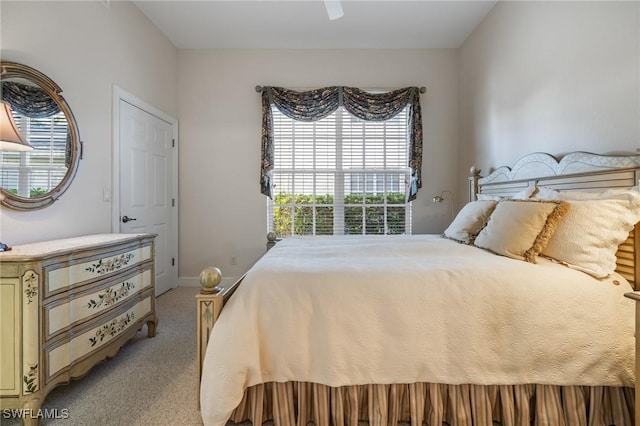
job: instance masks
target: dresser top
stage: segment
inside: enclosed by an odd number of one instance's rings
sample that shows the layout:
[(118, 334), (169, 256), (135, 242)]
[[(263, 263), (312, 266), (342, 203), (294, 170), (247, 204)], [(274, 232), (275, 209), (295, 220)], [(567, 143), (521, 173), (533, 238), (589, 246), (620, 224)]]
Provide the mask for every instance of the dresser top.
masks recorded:
[(33, 243), (15, 246), (9, 251), (5, 252), (0, 252), (0, 262), (9, 261), (22, 261), (51, 256), (68, 252), (91, 248), (106, 247), (132, 241), (155, 237), (156, 234), (143, 233), (141, 234), (120, 234), (111, 233), (109, 234), (95, 234), (77, 237)]

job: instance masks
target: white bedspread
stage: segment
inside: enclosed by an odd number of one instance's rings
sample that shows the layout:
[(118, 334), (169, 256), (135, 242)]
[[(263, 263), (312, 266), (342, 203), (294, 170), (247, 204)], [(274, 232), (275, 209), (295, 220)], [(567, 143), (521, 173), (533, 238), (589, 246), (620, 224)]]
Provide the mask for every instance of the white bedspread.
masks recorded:
[(290, 239), (280, 242), (253, 267), (224, 309), (213, 330), (206, 355), (201, 388), (202, 415), (205, 425), (223, 425), (248, 386), (268, 382), (304, 381), (336, 386), (372, 383), (525, 384), (634, 386), (634, 304), (622, 295), (632, 289), (619, 275), (599, 281), (585, 274), (541, 259), (537, 265), (510, 259), (432, 235), (409, 236), (331, 237)]

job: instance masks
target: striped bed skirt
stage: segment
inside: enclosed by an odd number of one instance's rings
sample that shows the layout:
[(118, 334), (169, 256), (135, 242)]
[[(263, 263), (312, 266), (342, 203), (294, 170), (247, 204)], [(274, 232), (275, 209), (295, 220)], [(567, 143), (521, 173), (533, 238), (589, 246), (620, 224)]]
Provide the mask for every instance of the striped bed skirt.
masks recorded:
[(313, 383), (299, 382), (276, 383), (272, 382), (253, 386), (247, 389), (241, 402), (233, 412), (230, 420), (236, 423), (251, 421), (254, 426), (270, 420), (277, 426), (304, 426), (311, 421), (317, 426), (356, 426), (363, 421), (375, 426), (396, 425), (401, 421), (416, 426), (429, 425), (472, 426), (497, 425), (506, 426), (592, 426), (630, 426), (634, 424), (634, 389), (618, 387), (560, 386), (530, 384), (518, 385), (454, 385), (426, 383), (332, 387)]

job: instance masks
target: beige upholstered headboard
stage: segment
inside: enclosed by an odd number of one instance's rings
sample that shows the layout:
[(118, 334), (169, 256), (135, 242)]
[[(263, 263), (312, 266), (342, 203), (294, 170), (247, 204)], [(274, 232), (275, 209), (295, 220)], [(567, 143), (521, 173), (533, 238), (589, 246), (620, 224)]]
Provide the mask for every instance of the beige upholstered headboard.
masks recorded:
[[(512, 167), (500, 167), (484, 178), (480, 176), (480, 170), (472, 167), (471, 172), (469, 191), (470, 200), (475, 200), (478, 193), (500, 196), (510, 196), (530, 186), (544, 186), (559, 190), (601, 191), (612, 188), (629, 188), (640, 184), (640, 154), (622, 155), (600, 155), (583, 152), (573, 152), (560, 158), (544, 153), (533, 153), (522, 158)], [(640, 290), (640, 222), (630, 234), (628, 239), (620, 246), (617, 254), (618, 264), (616, 271), (630, 282), (636, 290)]]

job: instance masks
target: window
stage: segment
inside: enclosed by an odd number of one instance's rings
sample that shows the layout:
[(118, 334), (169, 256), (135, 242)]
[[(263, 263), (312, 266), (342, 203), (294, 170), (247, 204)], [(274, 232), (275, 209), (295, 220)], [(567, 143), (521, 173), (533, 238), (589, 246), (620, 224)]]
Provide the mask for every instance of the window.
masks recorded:
[(32, 198), (49, 192), (64, 178), (67, 172), (67, 137), (68, 127), (66, 117), (62, 111), (49, 117), (37, 118), (30, 118), (13, 111), (14, 119), (21, 133), (35, 149), (31, 152), (0, 152), (0, 186), (6, 190), (23, 197)]
[(268, 228), (280, 236), (299, 235), (394, 234), (411, 234), (411, 204), (406, 201), (406, 184), (410, 178), (408, 163), (409, 148), (408, 107), (388, 121), (366, 121), (356, 118), (341, 107), (324, 119), (310, 122), (293, 120), (272, 106), (274, 139), (273, 188), (273, 199), (268, 199)]

